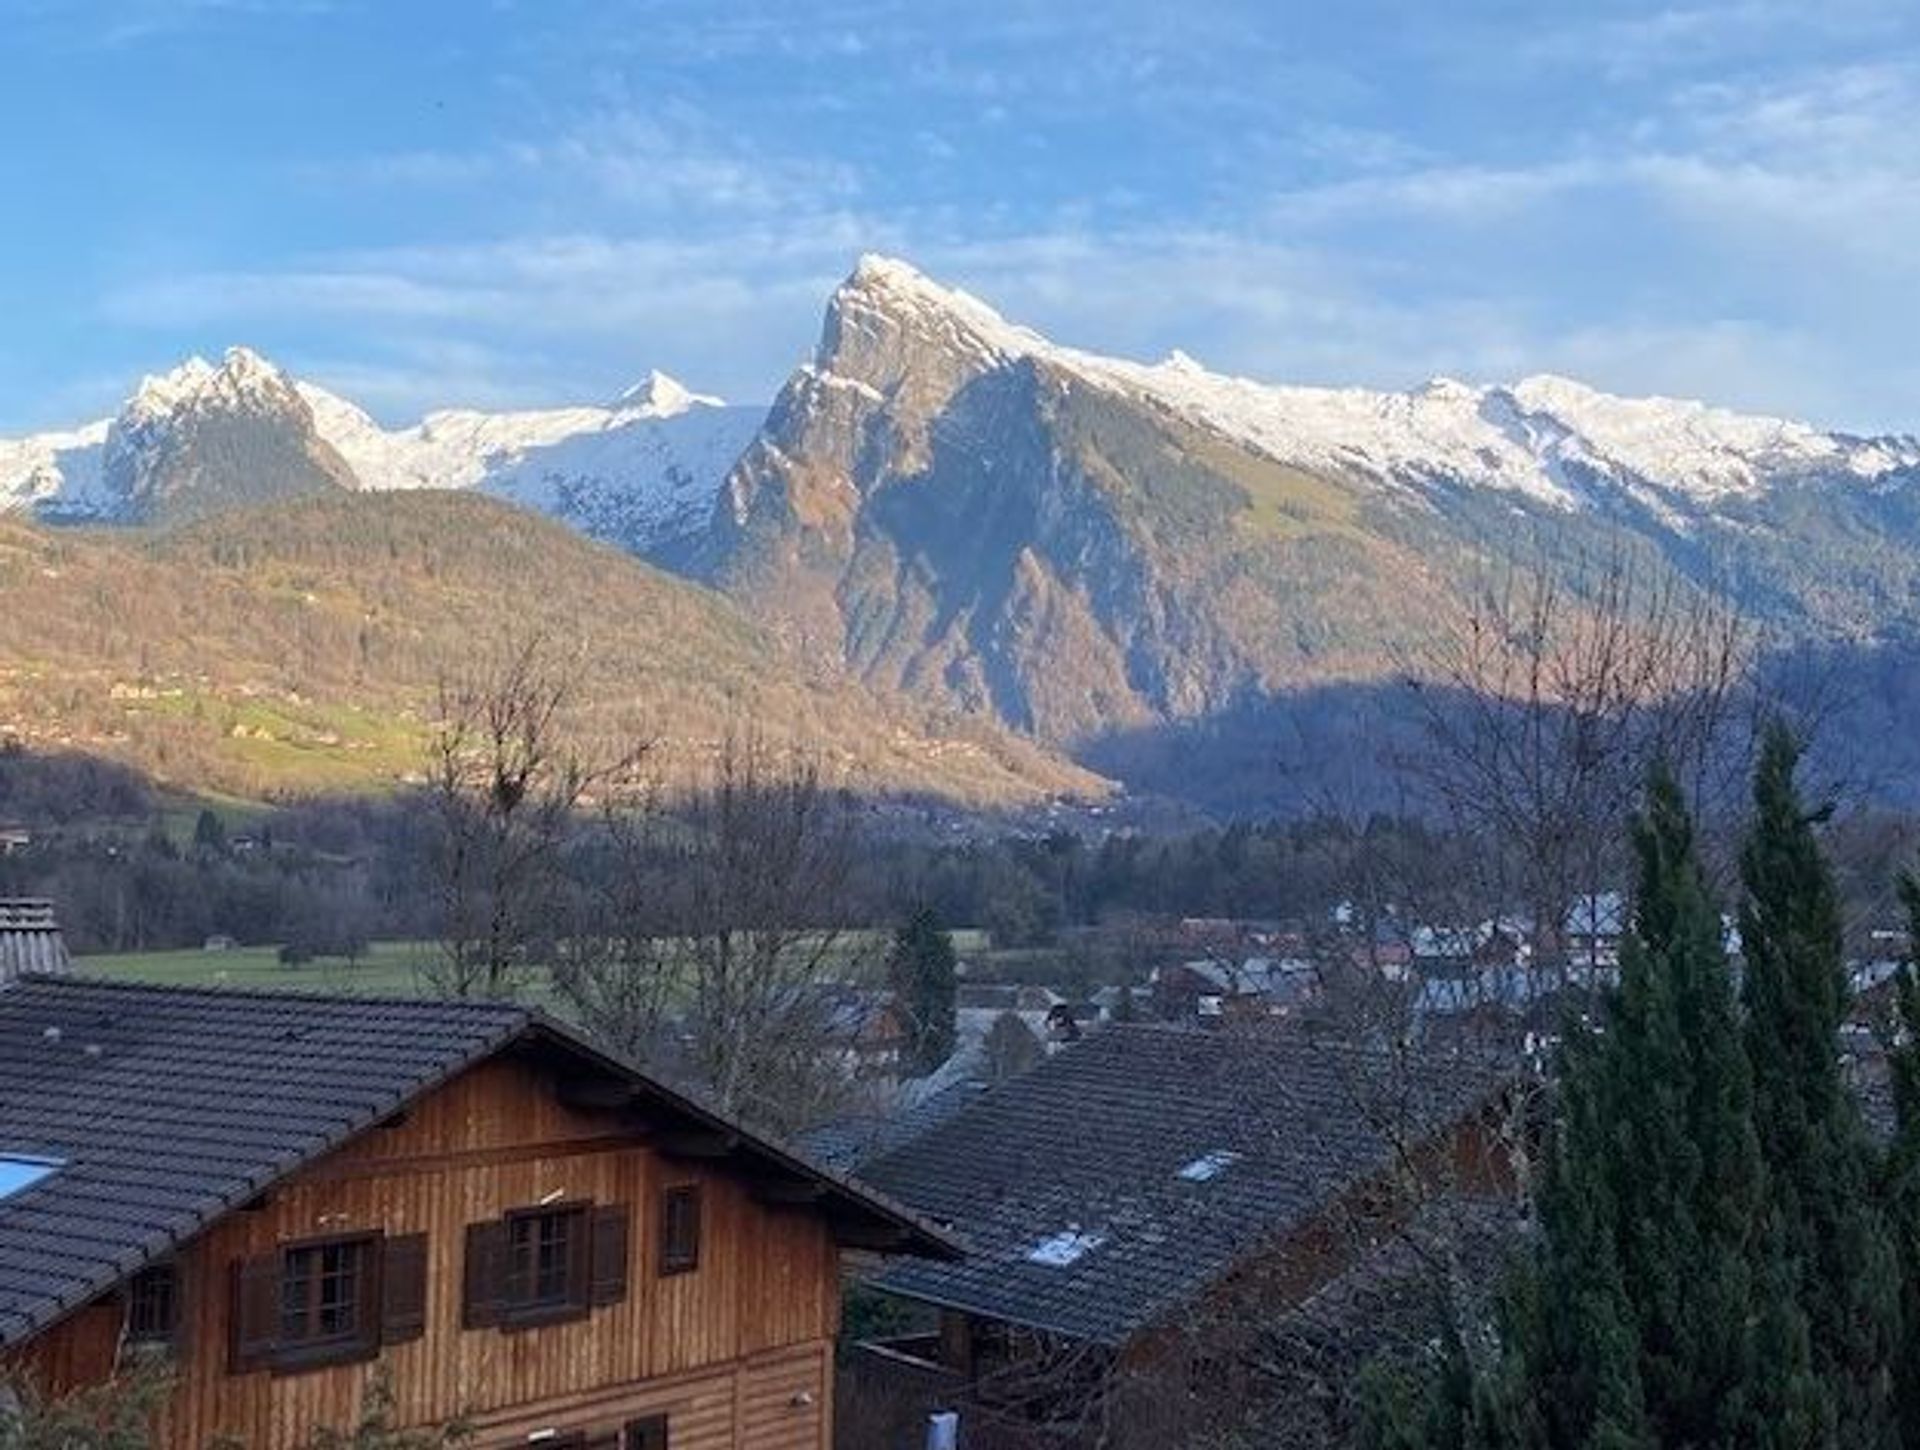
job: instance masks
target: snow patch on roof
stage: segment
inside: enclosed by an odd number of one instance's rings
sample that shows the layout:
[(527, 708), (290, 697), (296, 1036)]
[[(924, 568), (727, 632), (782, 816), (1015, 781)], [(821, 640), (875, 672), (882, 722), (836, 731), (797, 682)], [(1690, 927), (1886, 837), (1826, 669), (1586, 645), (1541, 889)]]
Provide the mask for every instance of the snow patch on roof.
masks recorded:
[(1177, 1171), (1177, 1177), (1188, 1182), (1201, 1183), (1211, 1181), (1243, 1157), (1240, 1152), (1226, 1149), (1214, 1149), (1187, 1163)]
[(1044, 1238), (1026, 1252), (1025, 1258), (1030, 1262), (1051, 1267), (1063, 1267), (1071, 1265), (1102, 1244), (1106, 1236), (1102, 1233), (1084, 1231), (1076, 1227), (1071, 1227)]

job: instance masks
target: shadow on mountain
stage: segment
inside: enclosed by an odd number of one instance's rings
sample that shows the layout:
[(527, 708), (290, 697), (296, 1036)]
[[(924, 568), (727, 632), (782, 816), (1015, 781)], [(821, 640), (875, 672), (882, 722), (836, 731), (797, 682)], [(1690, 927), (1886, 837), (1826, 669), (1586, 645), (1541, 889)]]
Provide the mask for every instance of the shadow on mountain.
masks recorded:
[[(1109, 733), (1074, 750), (1080, 763), (1124, 783), (1135, 795), (1167, 797), (1222, 818), (1250, 820), (1292, 817), (1316, 813), (1420, 815), (1429, 796), (1422, 783), (1438, 765), (1431, 750), (1437, 721), (1463, 716), (1467, 697), (1438, 686), (1395, 679), (1314, 686), (1252, 698), (1200, 719)], [(1829, 793), (1849, 801), (1900, 809), (1920, 806), (1920, 641), (1906, 638), (1866, 643), (1828, 642), (1771, 650), (1757, 668), (1757, 686), (1740, 706), (1733, 733), (1768, 711), (1783, 713), (1811, 738), (1809, 772)]]

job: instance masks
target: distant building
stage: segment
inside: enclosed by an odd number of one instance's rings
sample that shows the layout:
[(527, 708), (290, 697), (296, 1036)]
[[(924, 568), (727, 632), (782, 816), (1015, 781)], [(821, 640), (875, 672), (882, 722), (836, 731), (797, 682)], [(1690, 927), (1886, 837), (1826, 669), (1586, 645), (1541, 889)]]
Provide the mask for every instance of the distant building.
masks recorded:
[(1043, 1014), (1066, 1000), (1061, 994), (1045, 986), (1026, 984), (961, 983), (957, 988), (956, 1007), (962, 1010), (985, 1010)]
[(31, 847), (33, 839), (31, 831), (23, 827), (7, 826), (0, 826), (0, 856), (8, 856), (23, 852)]
[(809, 990), (799, 1016), (817, 1015), (822, 1037), (849, 1077), (860, 1079), (887, 1078), (899, 1074), (910, 1039), (907, 1020), (893, 992), (841, 984), (827, 984)]
[(0, 900), (0, 987), (27, 974), (65, 974), (71, 966), (52, 902), (41, 899)]
[(1149, 980), (1154, 1015), (1167, 1022), (1243, 1021), (1285, 1015), (1314, 998), (1319, 987), (1319, 973), (1311, 962), (1293, 958), (1251, 956), (1241, 959), (1210, 959), (1187, 961), (1156, 969)]
[(1606, 891), (1580, 897), (1567, 912), (1562, 933), (1567, 959), (1576, 964), (1597, 967), (1618, 967), (1621, 940), (1629, 924), (1629, 907), (1625, 896), (1621, 892)]

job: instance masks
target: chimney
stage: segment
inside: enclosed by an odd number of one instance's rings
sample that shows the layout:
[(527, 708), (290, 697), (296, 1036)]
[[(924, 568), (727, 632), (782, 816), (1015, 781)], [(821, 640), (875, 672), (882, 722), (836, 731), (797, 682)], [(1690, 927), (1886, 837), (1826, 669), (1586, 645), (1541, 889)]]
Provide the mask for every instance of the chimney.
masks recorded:
[(0, 989), (19, 976), (31, 973), (66, 974), (71, 966), (51, 901), (40, 899), (0, 899)]

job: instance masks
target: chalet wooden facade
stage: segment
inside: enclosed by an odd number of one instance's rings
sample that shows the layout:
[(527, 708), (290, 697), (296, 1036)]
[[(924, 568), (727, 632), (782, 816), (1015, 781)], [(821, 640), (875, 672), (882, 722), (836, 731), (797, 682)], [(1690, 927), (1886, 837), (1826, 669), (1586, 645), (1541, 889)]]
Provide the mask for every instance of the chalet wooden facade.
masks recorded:
[(105, 1379), (133, 1352), (169, 1353), (178, 1375), (158, 1443), (187, 1450), (226, 1435), (250, 1447), (301, 1446), (320, 1428), (352, 1426), (375, 1364), (386, 1367), (404, 1424), (470, 1423), (478, 1446), (627, 1446), (640, 1450), (819, 1450), (830, 1443), (840, 1247), (948, 1256), (952, 1245), (909, 1214), (595, 1052), (553, 1024), (513, 1007), (331, 1000), (29, 979), (0, 994), (0, 1160), (52, 1165), (41, 1179), (0, 1199), (0, 1356), (53, 1392)]

